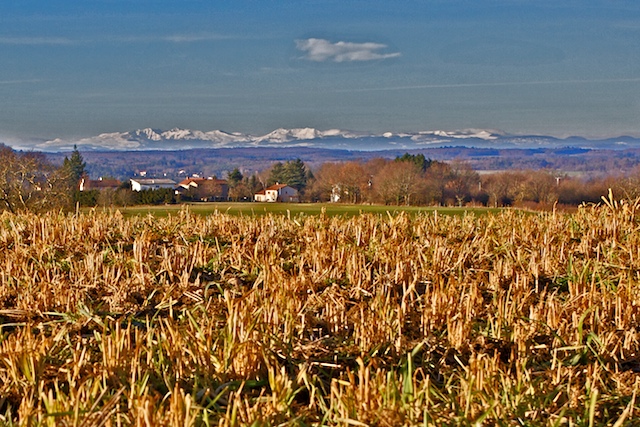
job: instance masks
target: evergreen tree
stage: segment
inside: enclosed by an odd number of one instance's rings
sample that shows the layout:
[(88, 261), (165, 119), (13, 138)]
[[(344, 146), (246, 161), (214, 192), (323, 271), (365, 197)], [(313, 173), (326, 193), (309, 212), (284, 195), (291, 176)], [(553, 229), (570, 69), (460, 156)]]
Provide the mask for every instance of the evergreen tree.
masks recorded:
[(283, 182), (299, 191), (303, 190), (307, 184), (307, 170), (305, 165), (303, 161), (299, 158), (293, 161), (287, 161), (284, 167), (284, 175), (285, 179)]
[(267, 181), (267, 187), (276, 183), (285, 183), (286, 181), (285, 170), (284, 165), (280, 162), (276, 162), (272, 167), (269, 175), (269, 179)]
[(227, 178), (230, 187), (234, 187), (235, 186), (242, 181), (243, 177), (242, 173), (241, 173), (237, 167), (233, 170), (233, 171), (229, 173)]
[(304, 163), (300, 158), (292, 161), (288, 161), (284, 164), (277, 162), (272, 166), (267, 183), (268, 186), (277, 183), (289, 185), (299, 191), (303, 191), (307, 184), (310, 176)]
[(408, 162), (412, 163), (416, 165), (424, 172), (431, 166), (434, 161), (426, 158), (423, 154), (412, 155), (406, 152), (403, 156), (396, 157), (395, 162)]
[(246, 184), (252, 194), (262, 189), (261, 183), (260, 182), (257, 176), (255, 174), (244, 180), (246, 180)]
[(76, 145), (74, 145), (74, 149), (72, 153), (70, 158), (65, 157), (63, 164), (63, 168), (68, 172), (70, 178), (74, 184), (79, 182), (82, 177), (86, 172), (86, 164), (82, 156), (79, 152)]

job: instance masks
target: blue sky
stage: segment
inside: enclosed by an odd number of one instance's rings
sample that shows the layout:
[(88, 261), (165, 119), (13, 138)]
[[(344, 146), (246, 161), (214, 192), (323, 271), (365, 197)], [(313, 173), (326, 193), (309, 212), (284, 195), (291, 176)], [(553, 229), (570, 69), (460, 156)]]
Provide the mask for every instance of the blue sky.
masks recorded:
[(0, 2), (0, 137), (25, 139), (85, 136), (148, 127), (163, 129), (178, 127), (205, 130), (217, 129), (262, 134), (279, 127), (336, 128), (371, 132), (477, 128), (495, 129), (518, 134), (580, 135), (589, 137), (640, 134), (640, 2), (620, 0), (595, 1), (497, 0), (352, 1), (144, 0), (23, 0)]

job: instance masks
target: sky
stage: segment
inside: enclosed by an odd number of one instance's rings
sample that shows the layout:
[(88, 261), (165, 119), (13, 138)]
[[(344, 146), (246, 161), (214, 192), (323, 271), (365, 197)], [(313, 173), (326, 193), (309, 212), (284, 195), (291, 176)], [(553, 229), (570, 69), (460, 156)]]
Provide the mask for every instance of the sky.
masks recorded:
[(263, 134), (277, 128), (312, 127), (324, 130), (334, 128), (375, 133), (480, 128), (518, 134), (597, 137), (627, 135), (640, 136), (640, 3), (636, 0), (419, 0), (317, 0), (295, 1), (255, 0), (23, 0), (0, 2), (0, 140), (79, 137), (151, 127), (158, 129), (182, 128)]

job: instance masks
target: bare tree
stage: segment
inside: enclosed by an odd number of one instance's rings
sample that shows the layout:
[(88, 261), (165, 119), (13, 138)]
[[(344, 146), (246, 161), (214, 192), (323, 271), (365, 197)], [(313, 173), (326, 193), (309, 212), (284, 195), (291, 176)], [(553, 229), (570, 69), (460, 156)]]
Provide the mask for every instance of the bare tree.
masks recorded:
[(489, 197), (489, 204), (496, 206), (494, 207), (508, 205), (513, 201), (509, 198), (512, 193), (512, 183), (509, 175), (505, 172), (500, 173), (495, 173), (485, 176), (482, 183), (482, 187)]
[(18, 153), (3, 144), (0, 148), (0, 203), (2, 208), (11, 212), (16, 212), (28, 210), (33, 211), (41, 211), (53, 208), (61, 208), (68, 207), (71, 199), (70, 180), (65, 168), (54, 168), (42, 153)]
[(458, 206), (462, 206), (465, 201), (471, 198), (472, 190), (477, 187), (480, 180), (478, 173), (472, 169), (468, 163), (459, 160), (455, 160), (450, 163), (450, 178), (447, 187), (455, 198)]
[(443, 205), (447, 204), (447, 199), (451, 200), (451, 198), (447, 191), (450, 185), (450, 181), (452, 180), (452, 173), (451, 168), (447, 163), (436, 161), (432, 161), (427, 169), (425, 173), (426, 185), (427, 190), (426, 191), (427, 203), (433, 203)]
[(346, 162), (342, 163), (325, 163), (314, 174), (315, 180), (312, 190), (316, 197), (321, 200), (330, 200), (338, 202), (351, 203), (361, 203), (363, 200), (363, 195), (368, 186), (369, 178), (368, 174), (363, 166), (361, 162)]
[(389, 162), (375, 175), (374, 179), (375, 191), (379, 199), (386, 204), (407, 205), (418, 202), (419, 197), (424, 193), (424, 182), (422, 169), (413, 162)]
[(526, 199), (538, 203), (552, 203), (558, 200), (558, 188), (560, 179), (556, 179), (557, 174), (547, 170), (539, 170), (537, 171), (524, 171), (527, 175), (526, 188)]

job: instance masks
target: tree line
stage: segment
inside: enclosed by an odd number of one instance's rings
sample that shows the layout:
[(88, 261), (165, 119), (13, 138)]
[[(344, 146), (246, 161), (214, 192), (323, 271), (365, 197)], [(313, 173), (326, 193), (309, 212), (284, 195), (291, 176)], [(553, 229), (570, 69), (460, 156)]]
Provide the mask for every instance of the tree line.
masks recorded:
[(406, 154), (395, 159), (375, 159), (364, 162), (325, 163), (316, 170), (312, 184), (305, 192), (305, 199), (309, 201), (335, 201), (345, 203), (369, 203), (393, 205), (427, 205), (452, 206), (477, 205), (499, 207), (512, 206), (542, 208), (558, 205), (576, 206), (586, 202), (598, 203), (610, 188), (618, 197), (635, 198), (640, 197), (640, 166), (630, 174), (618, 176), (614, 175), (587, 178), (547, 169), (529, 170), (510, 170), (480, 174), (463, 161), (456, 160), (446, 163), (425, 158), (422, 154), (414, 155)]
[(501, 207), (511, 206), (543, 208), (559, 205), (576, 206), (582, 203), (596, 203), (612, 189), (618, 197), (635, 198), (640, 197), (640, 165), (632, 173), (623, 175), (604, 175), (596, 177), (576, 176), (549, 169), (508, 170), (480, 174), (466, 162), (459, 160), (444, 162), (427, 158), (422, 154), (405, 154), (394, 159), (376, 158), (365, 161), (325, 162), (311, 172), (300, 159), (283, 163), (275, 163), (268, 169), (257, 175), (244, 177), (235, 170), (241, 179), (230, 182), (230, 195), (235, 201), (245, 197), (250, 198), (254, 192), (276, 182), (285, 183), (299, 190), (302, 202), (331, 202), (360, 204), (463, 206), (470, 205)]

